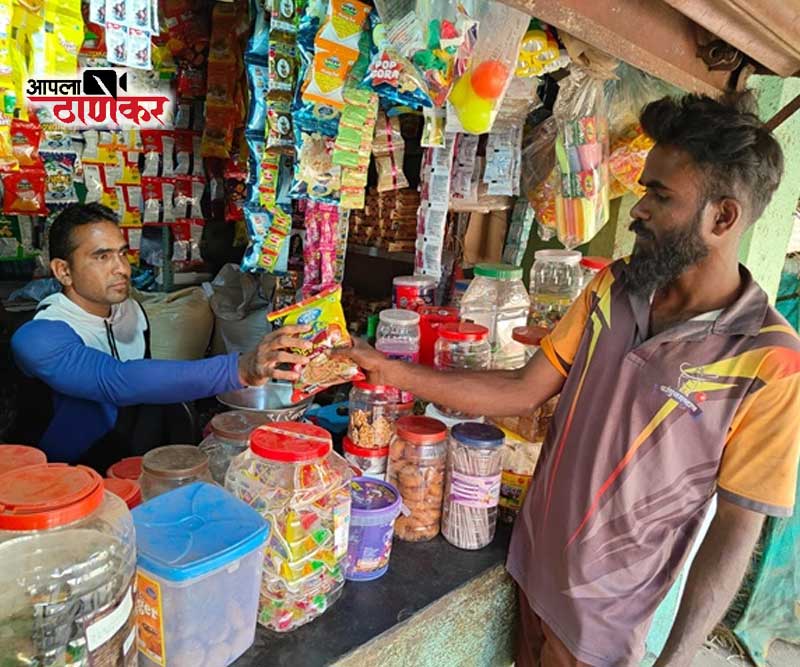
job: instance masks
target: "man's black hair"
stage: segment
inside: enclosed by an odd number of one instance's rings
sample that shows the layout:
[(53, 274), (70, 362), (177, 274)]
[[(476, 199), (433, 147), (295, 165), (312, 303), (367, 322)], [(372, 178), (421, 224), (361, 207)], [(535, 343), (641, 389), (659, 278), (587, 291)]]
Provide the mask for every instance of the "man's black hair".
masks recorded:
[(73, 230), (77, 227), (88, 224), (103, 222), (109, 222), (119, 224), (118, 216), (109, 208), (98, 203), (76, 204), (68, 206), (56, 217), (51, 226), (48, 234), (50, 259), (58, 259), (69, 260), (70, 256), (75, 249), (73, 238)]
[(642, 129), (658, 144), (671, 146), (687, 152), (705, 174), (705, 201), (712, 201), (727, 197), (734, 198), (743, 205), (745, 220), (749, 223), (755, 222), (762, 214), (778, 186), (783, 175), (784, 161), (782, 149), (774, 136), (754, 113), (755, 106), (752, 93), (729, 95), (718, 101), (706, 95), (690, 94), (680, 98), (665, 97), (645, 105), (640, 117)]

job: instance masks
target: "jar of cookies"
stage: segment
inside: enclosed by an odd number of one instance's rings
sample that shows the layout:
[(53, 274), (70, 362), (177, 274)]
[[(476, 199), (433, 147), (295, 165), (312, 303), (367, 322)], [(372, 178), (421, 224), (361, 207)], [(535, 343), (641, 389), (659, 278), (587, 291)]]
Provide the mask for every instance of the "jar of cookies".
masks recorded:
[(367, 382), (354, 382), (349, 397), (349, 413), (348, 436), (351, 442), (355, 445), (362, 448), (383, 448), (388, 447), (394, 432), (394, 424), (396, 417), (396, 404), (389, 392), (389, 388), (381, 385), (374, 385)]
[(398, 517), (394, 532), (400, 539), (408, 541), (427, 541), (437, 536), (439, 532), (444, 489), (444, 478), (447, 444), (447, 427), (440, 420), (419, 416), (405, 416), (396, 421), (396, 432), (390, 447), (387, 481), (397, 487), (409, 514)]

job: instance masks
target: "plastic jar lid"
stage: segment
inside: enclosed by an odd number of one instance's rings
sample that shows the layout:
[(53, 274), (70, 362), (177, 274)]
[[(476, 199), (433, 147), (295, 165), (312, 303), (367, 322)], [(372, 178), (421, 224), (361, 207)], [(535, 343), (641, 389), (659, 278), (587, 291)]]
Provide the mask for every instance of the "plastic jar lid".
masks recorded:
[(248, 441), (250, 435), (255, 428), (267, 423), (267, 419), (261, 414), (257, 412), (240, 410), (235, 410), (216, 415), (211, 421), (210, 425), (213, 433), (221, 439), (239, 441)]
[(447, 426), (439, 420), (428, 417), (412, 415), (403, 417), (397, 420), (396, 425), (396, 430), (397, 436), (412, 444), (425, 445), (437, 443), (445, 438), (447, 433)]
[(253, 453), (265, 459), (280, 462), (304, 462), (322, 458), (328, 455), (332, 448), (331, 436), (328, 431), (312, 424), (296, 422), (277, 422), (259, 427), (252, 434), (250, 440), (250, 448)]
[(51, 529), (77, 521), (93, 513), (102, 504), (104, 491), (103, 480), (94, 470), (83, 466), (70, 466), (66, 464), (51, 463), (26, 467), (0, 475), (0, 529), (21, 531)]
[(401, 503), (401, 497), (398, 489), (388, 482), (367, 477), (356, 477), (350, 481), (351, 501), (351, 517), (363, 517), (377, 514), (381, 516), (386, 515), (386, 519), (393, 520), (400, 511)]
[(138, 480), (141, 475), (143, 456), (134, 456), (125, 458), (110, 466), (106, 473), (107, 477), (112, 478)]
[(142, 473), (155, 477), (165, 479), (176, 479), (198, 477), (208, 471), (209, 461), (207, 454), (196, 446), (188, 445), (168, 445), (151, 450), (143, 457), (142, 466)]
[(417, 311), (421, 318), (432, 321), (449, 321), (453, 318), (459, 318), (459, 312), (458, 308), (441, 306), (425, 306), (420, 306)]
[(548, 249), (546, 250), (540, 250), (535, 252), (534, 257), (534, 261), (553, 262), (563, 263), (576, 266), (580, 264), (583, 255), (578, 251), (572, 250)]
[(540, 346), (542, 339), (549, 334), (549, 330), (545, 327), (525, 326), (518, 327), (515, 327), (512, 331), (512, 339), (527, 346)]
[(388, 446), (380, 448), (367, 448), (356, 445), (348, 436), (343, 436), (343, 448), (344, 452), (357, 456), (367, 458), (383, 458), (388, 456), (389, 452), (389, 448)]
[(400, 309), (385, 309), (380, 312), (379, 316), (380, 322), (403, 326), (410, 326), (417, 325), (420, 320), (420, 316), (417, 312)]
[(46, 454), (37, 448), (23, 445), (0, 445), (0, 475), (10, 471), (15, 470), (32, 465), (39, 465), (47, 463)]
[(508, 264), (496, 263), (477, 264), (474, 269), (474, 274), (477, 276), (503, 280), (507, 280), (522, 279), (523, 271), (521, 267)]
[(580, 263), (582, 267), (594, 271), (600, 271), (612, 263), (612, 260), (603, 257), (593, 256), (586, 256), (581, 259)]
[(460, 443), (472, 447), (495, 448), (503, 444), (504, 440), (504, 433), (496, 426), (489, 424), (474, 422), (463, 422), (453, 426), (451, 430), (451, 435)]
[(431, 287), (435, 288), (437, 281), (433, 277), (418, 275), (412, 276), (397, 276), (393, 278), (393, 284), (400, 286), (427, 287)]
[(461, 342), (473, 342), (487, 340), (490, 331), (484, 326), (468, 322), (460, 322), (458, 323), (448, 323), (443, 325), (438, 329), (439, 337), (447, 340)]
[(138, 483), (132, 480), (126, 479), (107, 478), (103, 480), (105, 490), (119, 497), (125, 502), (130, 510), (142, 503), (142, 498), (141, 489)]
[(376, 385), (369, 383), (365, 381), (357, 381), (353, 383), (353, 387), (360, 390), (364, 391), (380, 393), (385, 392), (389, 389), (386, 385)]

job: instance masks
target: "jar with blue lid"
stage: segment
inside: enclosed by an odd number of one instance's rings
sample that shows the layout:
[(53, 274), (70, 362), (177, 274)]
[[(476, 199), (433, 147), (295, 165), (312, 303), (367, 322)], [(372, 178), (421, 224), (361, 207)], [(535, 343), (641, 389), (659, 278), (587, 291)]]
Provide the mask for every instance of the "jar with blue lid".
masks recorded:
[(462, 422), (452, 427), (449, 440), (442, 521), (442, 534), (448, 542), (459, 548), (471, 550), (481, 549), (491, 543), (495, 536), (502, 471), (502, 448), (504, 437), (503, 431), (493, 425), (474, 422)]

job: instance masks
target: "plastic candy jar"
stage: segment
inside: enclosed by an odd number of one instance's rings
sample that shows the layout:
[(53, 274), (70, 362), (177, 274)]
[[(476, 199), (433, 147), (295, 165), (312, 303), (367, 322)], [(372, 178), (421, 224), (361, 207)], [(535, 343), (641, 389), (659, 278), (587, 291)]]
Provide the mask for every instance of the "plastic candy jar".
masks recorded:
[(198, 481), (213, 481), (209, 469), (209, 460), (207, 454), (194, 445), (168, 445), (151, 450), (142, 459), (142, 474), (140, 480), (142, 495), (144, 501), (176, 488)]
[[(412, 363), (418, 363), (420, 346), (420, 315), (412, 311), (397, 309), (388, 309), (380, 312), (375, 348), (389, 359), (400, 360)], [(404, 403), (414, 400), (413, 394), (392, 388), (398, 402)]]
[(391, 444), (387, 480), (400, 491), (404, 504), (411, 514), (398, 517), (394, 533), (401, 539), (408, 541), (424, 541), (432, 539), (439, 533), (442, 501), (444, 490), (444, 474), (447, 444), (447, 427), (440, 421), (428, 417), (410, 416), (399, 419), (396, 425), (396, 435)]
[(361, 475), (378, 479), (385, 480), (388, 462), (389, 446), (378, 448), (366, 448), (355, 445), (349, 437), (345, 436), (342, 443), (345, 460), (359, 470)]
[(122, 499), (105, 491), (102, 478), (92, 469), (61, 464), (39, 464), (0, 475), (0, 551), (2, 555), (0, 571), (0, 656), (15, 665), (67, 665), (78, 667), (100, 664), (129, 665), (136, 663), (135, 612), (133, 585), (135, 566), (135, 537), (131, 514)]
[(530, 325), (552, 328), (561, 320), (582, 290), (584, 282), (583, 270), (580, 265), (582, 254), (575, 250), (537, 250), (530, 275), (530, 296), (531, 300)]
[(453, 427), (450, 433), (445, 494), (442, 523), (442, 533), (446, 540), (458, 548), (474, 550), (487, 546), (494, 538), (497, 519), (497, 508), (501, 486), (503, 432), (495, 426), (471, 422), (464, 422)]
[(226, 476), (226, 488), (234, 495), (247, 503), (269, 521), (272, 527), (266, 547), (259, 612), (259, 623), (278, 632), (290, 631), (320, 616), (339, 598), (344, 581), (343, 560), (347, 552), (350, 515), (350, 497), (349, 482), (353, 475), (347, 461), (332, 451), (331, 435), (317, 425), (294, 422), (277, 422), (257, 428), (251, 435), (250, 448), (233, 460)]
[[(489, 332), (486, 327), (468, 322), (443, 324), (439, 330), (439, 336), (435, 346), (435, 367), (440, 370), (488, 370), (491, 365), (491, 346), (488, 338)], [(436, 408), (449, 417), (466, 417), (466, 414), (437, 404)]]
[(213, 480), (219, 484), (224, 485), (225, 475), (232, 459), (248, 448), (250, 435), (254, 429), (268, 422), (264, 415), (257, 412), (240, 410), (235, 410), (219, 414), (212, 418), (210, 425), (211, 431), (198, 448), (207, 454), (209, 461), (209, 469)]
[(110, 466), (106, 473), (107, 478), (128, 479), (138, 481), (141, 476), (143, 456), (126, 457), (111, 466)]
[(103, 479), (105, 490), (121, 498), (130, 510), (141, 504), (142, 500), (141, 489), (137, 481), (127, 479), (107, 478)]
[(417, 311), (422, 306), (433, 306), (437, 283), (435, 279), (429, 276), (396, 276), (393, 280), (392, 303), (393, 308)]
[(349, 395), (349, 412), (348, 437), (353, 444), (363, 448), (384, 448), (388, 446), (394, 433), (394, 426), (396, 418), (396, 392), (392, 392), (389, 387), (381, 385), (374, 385), (364, 381), (354, 383)]

